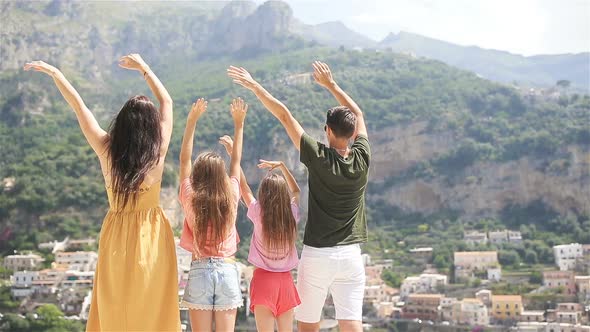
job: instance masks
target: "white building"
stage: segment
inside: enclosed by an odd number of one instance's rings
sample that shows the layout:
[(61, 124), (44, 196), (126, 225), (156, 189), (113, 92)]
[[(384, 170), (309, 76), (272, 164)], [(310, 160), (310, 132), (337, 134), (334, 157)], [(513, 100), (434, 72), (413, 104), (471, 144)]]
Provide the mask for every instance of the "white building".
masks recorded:
[(444, 321), (448, 321), (454, 324), (464, 324), (472, 326), (487, 326), (489, 323), (488, 307), (480, 300), (475, 298), (468, 298), (458, 301), (454, 298), (446, 298), (441, 301), (440, 310), (440, 319)]
[(361, 255), (363, 261), (363, 265), (366, 266), (367, 266), (371, 264), (371, 256), (368, 254), (365, 253)]
[(500, 244), (508, 241), (508, 231), (504, 230), (500, 230), (502, 231), (490, 231), (488, 235), (490, 243), (495, 244)]
[(408, 295), (416, 293), (434, 293), (438, 292), (439, 287), (447, 285), (447, 276), (440, 274), (428, 274), (424, 273), (419, 276), (406, 277), (403, 282), (400, 288), (400, 298), (405, 299)]
[(38, 279), (38, 271), (16, 271), (11, 277), (11, 281), (12, 285), (11, 290), (11, 296), (14, 298), (19, 299), (27, 297), (33, 293), (33, 282)]
[(497, 251), (474, 251), (472, 252), (455, 252), (454, 255), (455, 277), (458, 279), (466, 279), (473, 278), (475, 274), (480, 273), (485, 274), (488, 269), (497, 269), (501, 268), (498, 259)]
[(491, 290), (483, 289), (475, 293), (476, 298), (478, 299), (487, 306), (491, 306), (492, 302), (492, 294)]
[(522, 236), (520, 231), (508, 231), (508, 241), (511, 243), (519, 244), (522, 243)]
[(433, 248), (429, 247), (419, 247), (421, 248), (416, 248), (409, 250), (411, 257), (419, 264), (424, 264), (428, 263), (432, 260), (433, 254)]
[(37, 280), (38, 278), (39, 272), (37, 271), (17, 271), (12, 275), (11, 280), (13, 286), (18, 287), (31, 287), (33, 281)]
[(11, 270), (15, 271), (22, 270), (35, 270), (39, 268), (44, 260), (42, 257), (36, 254), (29, 253), (27, 254), (19, 254), (6, 256), (4, 259), (4, 267)]
[(500, 281), (502, 275), (501, 268), (497, 267), (498, 268), (489, 268), (487, 271), (487, 279), (491, 281)]
[(96, 252), (90, 251), (78, 251), (76, 252), (60, 252), (56, 253), (55, 258), (54, 267), (62, 267), (68, 270), (81, 271), (94, 271), (96, 267), (98, 256)]
[(464, 241), (469, 244), (473, 245), (478, 244), (486, 244), (488, 241), (487, 234), (484, 232), (473, 231), (465, 233), (464, 234)]
[(570, 270), (574, 269), (576, 264), (576, 259), (583, 257), (583, 248), (581, 244), (575, 243), (570, 243), (572, 244), (557, 245), (553, 247), (554, 254), (555, 258), (555, 262), (559, 269), (563, 271)]

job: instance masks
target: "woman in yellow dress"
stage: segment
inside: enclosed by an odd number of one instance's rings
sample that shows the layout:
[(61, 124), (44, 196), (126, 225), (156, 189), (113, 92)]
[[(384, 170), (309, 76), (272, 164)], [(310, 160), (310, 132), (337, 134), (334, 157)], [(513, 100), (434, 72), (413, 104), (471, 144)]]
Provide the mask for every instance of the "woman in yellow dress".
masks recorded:
[(146, 96), (135, 96), (128, 100), (112, 122), (108, 132), (102, 129), (75, 89), (58, 69), (41, 61), (28, 62), (23, 69), (39, 71), (51, 76), (65, 99), (74, 111), (85, 138), (98, 156), (107, 189), (110, 208), (103, 222), (100, 236), (98, 260), (87, 327), (87, 331), (180, 331), (180, 322), (178, 300), (178, 286), (175, 245), (170, 224), (159, 204), (159, 197), (165, 157), (168, 149), (172, 130), (172, 99), (160, 81), (138, 54), (121, 57), (119, 65), (124, 68), (139, 71), (159, 101), (159, 110)]

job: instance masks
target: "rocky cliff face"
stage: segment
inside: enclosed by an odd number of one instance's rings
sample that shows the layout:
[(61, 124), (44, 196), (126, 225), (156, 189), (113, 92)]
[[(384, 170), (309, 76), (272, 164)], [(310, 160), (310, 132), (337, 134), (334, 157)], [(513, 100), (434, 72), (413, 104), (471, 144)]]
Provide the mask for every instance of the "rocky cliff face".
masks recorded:
[[(526, 206), (536, 201), (541, 201), (552, 209), (563, 215), (572, 214), (590, 214), (590, 148), (577, 145), (571, 145), (562, 148), (565, 158), (552, 160), (540, 158), (524, 157), (514, 161), (500, 162), (478, 162), (449, 177), (436, 177), (431, 179), (409, 178), (390, 185), (382, 192), (371, 195), (370, 199), (383, 200), (393, 207), (398, 207), (407, 212), (416, 212), (427, 215), (443, 210), (458, 211), (465, 219), (475, 219), (485, 217), (498, 217), (503, 210), (513, 205)], [(421, 161), (426, 161), (450, 150), (455, 144), (451, 133), (430, 133), (424, 130), (425, 123), (416, 123), (402, 128), (394, 128), (371, 135), (373, 158), (371, 178), (377, 186), (391, 178), (399, 176), (410, 167)]]
[(286, 3), (275, 1), (269, 1), (256, 8), (253, 3), (245, 2), (231, 2), (223, 9), (221, 13), (213, 23), (212, 35), (208, 42), (211, 47), (210, 52), (217, 53), (237, 52), (241, 50), (255, 50), (259, 52), (278, 50), (285, 46), (285, 42), (292, 38), (289, 31), (293, 18), (293, 14), (291, 9)]

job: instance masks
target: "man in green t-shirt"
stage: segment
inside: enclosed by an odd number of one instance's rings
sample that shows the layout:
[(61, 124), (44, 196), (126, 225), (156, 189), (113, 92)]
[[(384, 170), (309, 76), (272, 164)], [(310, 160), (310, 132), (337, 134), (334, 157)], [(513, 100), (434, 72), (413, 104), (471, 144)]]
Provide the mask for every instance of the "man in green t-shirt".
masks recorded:
[[(332, 296), (336, 311), (336, 316), (341, 331), (362, 331), (362, 310), (365, 282), (365, 276), (359, 243), (367, 242), (367, 231), (365, 207), (365, 196), (370, 160), (370, 148), (363, 114), (359, 107), (335, 82), (328, 66), (316, 60), (313, 64), (315, 81), (332, 93), (340, 105), (328, 110), (324, 128), (328, 142), (328, 146), (315, 140), (306, 133), (284, 104), (275, 98), (257, 82), (250, 75), (244, 68), (231, 66), (227, 74), (237, 83), (252, 91), (264, 105), (281, 123), (295, 146), (300, 152), (300, 161), (307, 167), (309, 175), (309, 207), (304, 239), (304, 246), (299, 264), (297, 286), (301, 302), (295, 313), (300, 331), (318, 331), (323, 307), (328, 291)], [(351, 138), (354, 143), (349, 147)]]

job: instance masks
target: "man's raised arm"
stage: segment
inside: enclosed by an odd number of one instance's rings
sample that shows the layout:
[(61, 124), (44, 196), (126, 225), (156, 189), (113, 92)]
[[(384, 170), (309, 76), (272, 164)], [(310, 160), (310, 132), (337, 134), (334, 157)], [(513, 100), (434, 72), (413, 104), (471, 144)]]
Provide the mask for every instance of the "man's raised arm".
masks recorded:
[(347, 93), (342, 90), (334, 80), (327, 64), (316, 60), (312, 65), (314, 69), (313, 75), (316, 82), (330, 91), (340, 105), (348, 107), (356, 116), (356, 128), (352, 139), (356, 139), (357, 135), (363, 135), (368, 138), (366, 126), (363, 114), (360, 108), (352, 98)]
[(293, 116), (286, 106), (274, 97), (256, 81), (252, 77), (244, 68), (240, 67), (230, 66), (227, 71), (229, 77), (233, 79), (234, 82), (252, 91), (267, 109), (279, 120), (286, 130), (288, 135), (297, 149), (299, 151), (301, 138), (304, 132), (303, 128)]

